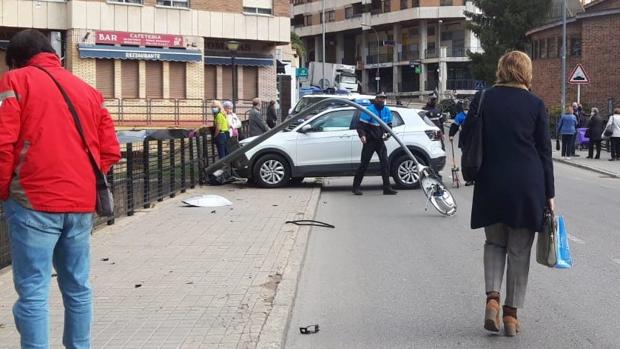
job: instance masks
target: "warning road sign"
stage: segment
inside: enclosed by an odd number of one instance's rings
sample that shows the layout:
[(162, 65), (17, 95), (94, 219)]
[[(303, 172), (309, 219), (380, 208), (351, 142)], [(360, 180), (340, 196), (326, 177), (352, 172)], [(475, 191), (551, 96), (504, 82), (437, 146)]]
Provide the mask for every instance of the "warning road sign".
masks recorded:
[(569, 84), (589, 84), (590, 80), (585, 70), (581, 64), (578, 64), (575, 68), (573, 72), (569, 81)]

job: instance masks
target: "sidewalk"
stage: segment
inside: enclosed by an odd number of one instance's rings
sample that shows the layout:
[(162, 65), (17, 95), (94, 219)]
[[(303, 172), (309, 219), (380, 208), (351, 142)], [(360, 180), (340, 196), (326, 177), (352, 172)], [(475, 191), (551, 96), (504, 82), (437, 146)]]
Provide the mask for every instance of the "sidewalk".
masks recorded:
[(577, 150), (576, 154), (580, 157), (572, 157), (568, 160), (561, 157), (561, 152), (555, 150), (555, 140), (553, 143), (553, 159), (558, 162), (596, 172), (600, 174), (617, 178), (620, 178), (620, 161), (611, 162), (607, 160), (610, 158), (610, 153), (605, 151), (606, 150), (601, 151), (601, 158), (597, 160), (595, 159), (587, 159), (588, 153), (587, 149), (582, 151)]
[[(268, 190), (232, 185), (200, 188), (158, 204), (155, 208), (136, 213), (133, 217), (119, 219), (115, 225), (95, 231), (92, 242), (92, 281), (94, 292), (93, 348), (255, 348), (279, 348), (283, 339), (309, 229), (283, 224), (290, 219), (313, 219), (321, 187), (305, 184), (301, 187), (275, 190)], [(0, 348), (19, 348), (19, 339), (12, 317), (11, 308), (16, 298), (9, 267), (0, 272)], [(56, 283), (52, 280), (50, 306), (51, 348), (61, 348), (63, 307)], [(228, 208), (190, 208), (181, 203), (182, 199), (207, 193), (224, 196), (235, 204)]]

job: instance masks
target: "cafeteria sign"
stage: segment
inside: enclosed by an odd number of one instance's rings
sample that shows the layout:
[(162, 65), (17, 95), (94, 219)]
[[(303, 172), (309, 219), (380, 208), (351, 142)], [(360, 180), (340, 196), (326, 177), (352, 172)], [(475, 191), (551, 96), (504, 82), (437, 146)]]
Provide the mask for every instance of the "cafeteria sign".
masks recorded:
[(127, 32), (105, 31), (97, 31), (95, 40), (97, 44), (129, 45), (136, 46), (179, 48), (185, 48), (184, 38), (180, 36), (161, 34), (131, 33)]

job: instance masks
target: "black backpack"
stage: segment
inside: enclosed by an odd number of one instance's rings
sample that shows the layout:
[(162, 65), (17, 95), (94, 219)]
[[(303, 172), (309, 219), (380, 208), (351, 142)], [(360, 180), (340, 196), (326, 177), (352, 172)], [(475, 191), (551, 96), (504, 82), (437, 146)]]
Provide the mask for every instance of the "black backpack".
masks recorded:
[(483, 160), (483, 123), (482, 106), (485, 96), (486, 90), (483, 90), (480, 95), (476, 114), (471, 113), (467, 117), (462, 127), (461, 135), (462, 139), (462, 152), (461, 167), (464, 180), (470, 182), (476, 180), (480, 168)]

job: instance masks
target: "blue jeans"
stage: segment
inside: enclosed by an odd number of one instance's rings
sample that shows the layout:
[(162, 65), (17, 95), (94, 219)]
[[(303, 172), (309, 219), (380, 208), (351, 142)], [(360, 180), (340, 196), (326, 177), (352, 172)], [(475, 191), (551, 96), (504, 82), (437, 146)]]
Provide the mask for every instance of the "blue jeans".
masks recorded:
[(220, 134), (216, 136), (215, 141), (216, 146), (218, 154), (218, 158), (221, 159), (228, 155), (227, 147), (227, 143), (229, 139), (229, 133), (227, 132), (221, 132)]
[(19, 298), (12, 309), (17, 329), (21, 337), (21, 349), (49, 349), (48, 298), (49, 288), (53, 265), (57, 274), (58, 284), (62, 295), (65, 310), (63, 344), (68, 348), (78, 349), (91, 347), (92, 293), (89, 282), (90, 256), (90, 235), (93, 223), (93, 215), (77, 213), (48, 213), (30, 210), (10, 199), (3, 204), (8, 222), (14, 284)]

